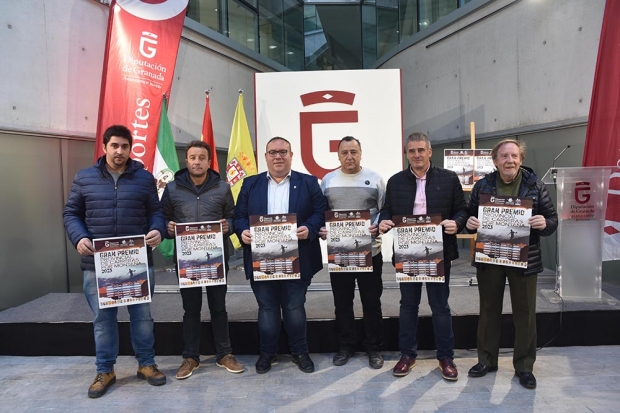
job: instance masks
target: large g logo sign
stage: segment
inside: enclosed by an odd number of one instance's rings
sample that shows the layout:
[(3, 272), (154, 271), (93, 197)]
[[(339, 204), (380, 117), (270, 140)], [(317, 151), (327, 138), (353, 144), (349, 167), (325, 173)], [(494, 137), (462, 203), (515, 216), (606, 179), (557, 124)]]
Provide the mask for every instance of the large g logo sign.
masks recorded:
[(143, 31), (140, 40), (139, 52), (146, 58), (153, 58), (158, 50), (155, 47), (147, 46), (146, 43), (156, 46), (157, 44), (157, 35), (153, 33)]
[(591, 188), (589, 182), (577, 182), (575, 185), (575, 201), (579, 204), (585, 204), (589, 202), (591, 198), (591, 196), (589, 192)]
[[(322, 168), (317, 162), (313, 154), (313, 125), (318, 124), (343, 123), (358, 123), (358, 110), (345, 110), (343, 111), (332, 111), (300, 112), (300, 135), (301, 157), (304, 164), (309, 173), (320, 179), (333, 170)], [(325, 90), (307, 93), (300, 96), (304, 107), (325, 103), (337, 103), (349, 105), (353, 105), (355, 94), (350, 92), (333, 90)], [(329, 152), (338, 152), (338, 148), (339, 140), (330, 140)]]

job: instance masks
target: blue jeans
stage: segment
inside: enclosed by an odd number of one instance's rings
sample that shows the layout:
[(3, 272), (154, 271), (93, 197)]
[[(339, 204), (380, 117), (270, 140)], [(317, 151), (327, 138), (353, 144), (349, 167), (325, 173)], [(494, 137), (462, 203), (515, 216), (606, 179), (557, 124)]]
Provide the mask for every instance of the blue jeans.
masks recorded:
[[(432, 312), (432, 321), (437, 352), (436, 356), (438, 360), (454, 358), (454, 336), (452, 328), (452, 320), (451, 311), (448, 303), (449, 291), (449, 281), (451, 262), (445, 259), (445, 283), (426, 283), (427, 296)], [(417, 357), (417, 347), (418, 313), (422, 287), (422, 283), (400, 283), (401, 298), (400, 305), (399, 332), (399, 346), (402, 354), (415, 358)]]
[[(89, 305), (94, 315), (93, 323), (96, 352), (96, 364), (98, 373), (107, 373), (113, 371), (119, 349), (119, 337), (117, 321), (118, 307), (99, 309), (96, 279), (94, 271), (84, 270), (83, 290)], [(140, 367), (151, 365), (155, 364), (154, 355), (154, 344), (153, 321), (150, 312), (150, 303), (130, 305), (126, 307), (130, 316), (130, 330), (131, 340), (135, 355)], [(154, 268), (149, 265), (149, 278), (152, 296), (154, 287)]]
[(281, 323), (281, 315), (284, 320), (285, 329), (288, 335), (291, 353), (295, 355), (308, 353), (308, 348), (306, 332), (306, 317), (305, 306), (306, 292), (311, 280), (289, 280), (255, 281), (251, 279), (251, 285), (259, 307), (258, 314), (258, 323), (260, 338), (260, 354), (269, 357), (274, 356), (277, 352), (277, 345), (280, 333)]

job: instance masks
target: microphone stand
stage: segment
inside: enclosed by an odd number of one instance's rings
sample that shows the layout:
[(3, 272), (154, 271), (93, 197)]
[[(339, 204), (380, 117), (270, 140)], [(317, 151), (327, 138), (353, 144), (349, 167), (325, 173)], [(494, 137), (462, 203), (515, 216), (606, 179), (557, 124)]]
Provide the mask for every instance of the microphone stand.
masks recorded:
[(555, 168), (555, 164), (558, 159), (562, 156), (565, 151), (571, 147), (571, 145), (567, 145), (554, 159), (552, 163), (551, 174), (552, 172), (552, 177), (554, 184), (556, 183), (557, 175), (557, 169)]

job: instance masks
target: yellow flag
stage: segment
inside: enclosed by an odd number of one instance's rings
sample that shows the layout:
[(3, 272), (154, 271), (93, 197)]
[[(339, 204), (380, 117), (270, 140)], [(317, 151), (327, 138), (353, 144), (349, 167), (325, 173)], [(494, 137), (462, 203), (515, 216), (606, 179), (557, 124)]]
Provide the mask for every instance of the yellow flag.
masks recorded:
[[(226, 179), (231, 189), (235, 203), (236, 203), (241, 186), (245, 177), (257, 174), (257, 167), (248, 126), (244, 110), (244, 102), (243, 95), (240, 91), (232, 127), (226, 169)], [(236, 235), (232, 235), (230, 239), (237, 250), (241, 245)]]

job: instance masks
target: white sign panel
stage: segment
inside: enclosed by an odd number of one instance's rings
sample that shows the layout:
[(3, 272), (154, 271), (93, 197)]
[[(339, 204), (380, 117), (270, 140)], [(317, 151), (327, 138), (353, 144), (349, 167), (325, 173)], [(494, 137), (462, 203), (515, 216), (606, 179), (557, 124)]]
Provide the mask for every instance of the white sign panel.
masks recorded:
[[(311, 174), (321, 179), (329, 172), (340, 167), (337, 155), (337, 144), (344, 136), (353, 136), (361, 142), (362, 150), (361, 164), (379, 173), (385, 181), (404, 168), (401, 95), (401, 74), (399, 69), (371, 70), (256, 73), (255, 78), (256, 141), (258, 168), (261, 173), (267, 169), (264, 156), (266, 144), (272, 137), (279, 136), (290, 141), (294, 156), (292, 166), (294, 170)], [(390, 260), (392, 252), (391, 234), (386, 234), (383, 244), (383, 260)]]

